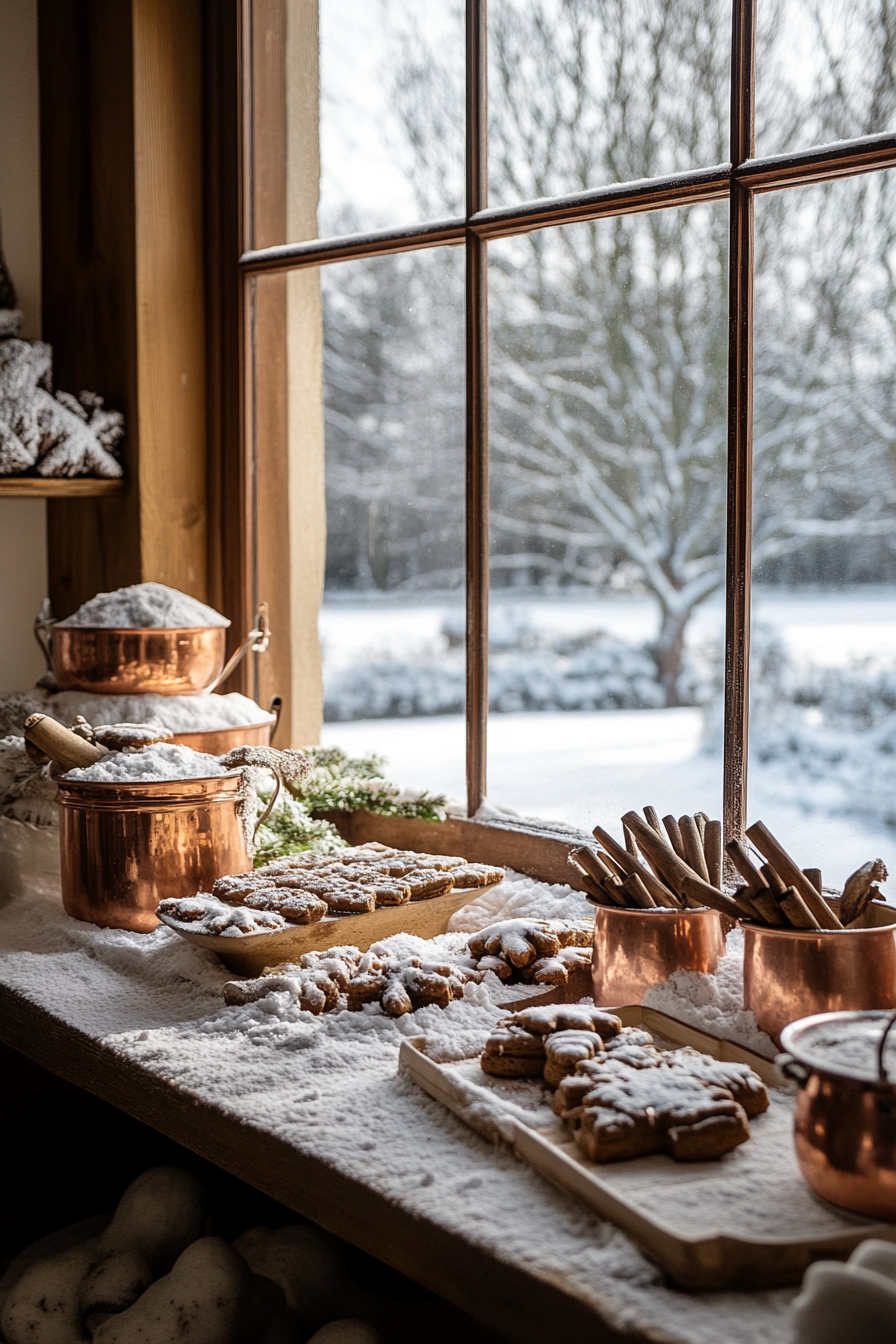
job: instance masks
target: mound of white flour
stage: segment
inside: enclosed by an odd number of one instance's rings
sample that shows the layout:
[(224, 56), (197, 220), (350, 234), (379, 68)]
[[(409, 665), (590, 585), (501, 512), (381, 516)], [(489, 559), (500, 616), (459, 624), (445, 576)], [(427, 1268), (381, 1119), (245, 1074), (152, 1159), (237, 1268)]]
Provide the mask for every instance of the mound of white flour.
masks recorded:
[(192, 597), (161, 583), (147, 582), (119, 589), (110, 593), (100, 593), (85, 603), (73, 614), (57, 623), (61, 627), (120, 628), (189, 628), (209, 626), (225, 627), (230, 625), (230, 621), (212, 608)]
[(72, 769), (62, 777), (68, 780), (83, 782), (130, 782), (135, 783), (221, 776), (226, 773), (216, 757), (195, 751), (185, 746), (169, 743), (156, 743), (139, 751), (125, 752), (112, 752), (88, 767)]

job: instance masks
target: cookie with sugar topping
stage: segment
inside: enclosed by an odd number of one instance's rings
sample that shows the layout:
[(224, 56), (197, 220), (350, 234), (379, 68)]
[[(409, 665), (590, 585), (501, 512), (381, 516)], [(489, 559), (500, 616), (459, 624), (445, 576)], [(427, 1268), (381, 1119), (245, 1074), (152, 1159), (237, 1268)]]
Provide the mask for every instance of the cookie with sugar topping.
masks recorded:
[(535, 1034), (546, 1036), (559, 1031), (582, 1030), (597, 1033), (604, 1043), (619, 1034), (622, 1029), (621, 1020), (608, 1010), (587, 1004), (552, 1004), (548, 1005), (537, 1005), (520, 1010), (509, 1019)]
[(496, 922), (468, 938), (468, 948), (471, 955), (477, 958), (484, 955), (502, 956), (513, 966), (519, 969), (529, 965), (541, 957), (554, 957), (559, 952), (561, 944), (549, 921), (529, 919), (513, 919)]
[(543, 1073), (544, 1080), (550, 1086), (556, 1088), (564, 1078), (575, 1073), (578, 1063), (592, 1059), (602, 1044), (602, 1038), (592, 1030), (574, 1029), (560, 1030), (544, 1038), (545, 1046), (545, 1061)]
[(423, 1006), (432, 1005), (444, 1008), (455, 999), (463, 997), (465, 984), (479, 979), (478, 973), (445, 963), (424, 960), (420, 957), (395, 958), (367, 952), (361, 959), (347, 987), (348, 1008), (359, 1011), (366, 1003), (379, 1002), (386, 1014), (393, 1017), (402, 1016)]
[(582, 1100), (580, 1121), (574, 1136), (585, 1155), (596, 1162), (609, 1162), (666, 1152), (677, 1161), (698, 1161), (720, 1157), (751, 1137), (746, 1114), (727, 1089), (707, 1083), (683, 1069), (662, 1067), (637, 1069), (620, 1066), (613, 1071), (607, 1071), (593, 1080), (592, 1088)]
[(726, 1088), (743, 1108), (750, 1118), (766, 1111), (770, 1104), (767, 1088), (757, 1074), (745, 1063), (717, 1060), (690, 1047), (683, 1047), (674, 1051), (661, 1052), (662, 1063), (666, 1067), (681, 1070), (709, 1084)]
[(570, 974), (580, 970), (588, 970), (591, 965), (592, 952), (590, 945), (586, 947), (570, 946), (561, 948), (556, 956), (540, 958), (529, 966), (522, 968), (520, 978), (525, 983), (551, 984), (560, 986), (568, 983)]
[(248, 909), (273, 911), (281, 915), (291, 924), (305, 925), (317, 922), (325, 916), (328, 910), (327, 903), (314, 893), (295, 888), (259, 887), (245, 898), (243, 903)]
[(502, 882), (506, 876), (505, 869), (497, 866), (480, 863), (462, 863), (450, 869), (455, 888), (460, 889), (485, 888)]
[(480, 1066), (483, 1072), (497, 1077), (520, 1078), (526, 1077), (541, 1078), (544, 1069), (546, 1054), (544, 1037), (530, 1032), (511, 1018), (498, 1023), (489, 1035), (480, 1058)]

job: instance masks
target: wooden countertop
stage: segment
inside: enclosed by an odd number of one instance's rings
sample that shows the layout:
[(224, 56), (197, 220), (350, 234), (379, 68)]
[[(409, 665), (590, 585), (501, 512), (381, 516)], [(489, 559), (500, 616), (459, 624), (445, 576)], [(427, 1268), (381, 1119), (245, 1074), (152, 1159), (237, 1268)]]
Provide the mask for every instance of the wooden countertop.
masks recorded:
[[(792, 1291), (695, 1297), (671, 1289), (622, 1235), (545, 1183), (502, 1149), (493, 1148), (404, 1079), (397, 1077), (397, 1045), (381, 1031), (353, 1048), (379, 1052), (380, 1075), (355, 1087), (345, 1036), (334, 1050), (329, 1021), (297, 1013), (271, 1036), (225, 1017), (219, 987), (230, 976), (210, 954), (195, 950), (163, 929), (156, 935), (123, 935), (70, 920), (47, 892), (15, 897), (0, 908), (0, 1039), (56, 1074), (92, 1092), (415, 1279), (513, 1340), (542, 1343), (567, 1336), (596, 1342), (647, 1339), (662, 1344), (746, 1344), (760, 1335), (769, 1344), (784, 1344), (789, 1337), (784, 1302)], [(484, 855), (465, 822), (445, 830), (442, 853), (462, 843), (470, 856), (506, 859), (511, 848), (530, 872), (539, 862), (510, 827)], [(579, 837), (550, 835), (545, 879), (560, 880), (564, 853)], [(369, 1113), (373, 1141), (343, 1147), (340, 1125), (363, 1123)], [(407, 821), (380, 826), (379, 838), (411, 841)], [(361, 818), (354, 825), (368, 833), (372, 824)]]

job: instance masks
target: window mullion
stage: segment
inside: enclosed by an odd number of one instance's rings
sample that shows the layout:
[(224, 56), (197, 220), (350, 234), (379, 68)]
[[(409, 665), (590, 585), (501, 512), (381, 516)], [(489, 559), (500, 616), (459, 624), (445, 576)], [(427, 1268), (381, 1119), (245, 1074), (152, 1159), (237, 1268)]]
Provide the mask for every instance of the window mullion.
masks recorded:
[[(488, 465), (488, 355), (487, 244), (468, 227), (465, 244), (466, 284), (465, 332), (466, 340), (466, 764), (468, 815), (475, 815), (486, 792), (486, 745), (488, 702), (488, 604), (489, 580)], [(466, 0), (466, 220), (487, 206), (487, 25), (486, 0)]]
[[(724, 838), (742, 837), (745, 819), (747, 778), (752, 514), (752, 399), (754, 224), (753, 193), (733, 176), (730, 188), (729, 259), (728, 460), (725, 669), (724, 772)], [(731, 161), (734, 169), (753, 156), (755, 144), (755, 0), (734, 0), (731, 87)]]

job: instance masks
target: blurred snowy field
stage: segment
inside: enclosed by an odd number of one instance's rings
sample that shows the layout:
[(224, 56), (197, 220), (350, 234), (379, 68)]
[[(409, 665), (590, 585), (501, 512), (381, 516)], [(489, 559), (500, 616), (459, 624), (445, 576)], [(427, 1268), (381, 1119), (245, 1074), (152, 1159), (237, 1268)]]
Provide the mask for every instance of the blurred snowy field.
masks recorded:
[[(721, 814), (722, 761), (719, 749), (707, 746), (704, 715), (699, 708), (575, 712), (491, 713), (489, 727), (488, 790), (492, 805), (526, 815), (566, 821), (587, 831), (597, 822), (614, 827), (625, 810), (651, 803), (662, 812)], [(808, 784), (784, 759), (762, 760), (754, 752), (749, 771), (749, 819), (763, 818), (804, 866), (821, 866), (826, 881), (838, 883), (866, 858), (882, 856), (896, 879), (896, 831), (843, 804), (843, 791), (817, 777)], [(896, 665), (896, 591), (876, 588), (820, 592), (758, 592), (753, 618), (780, 637), (795, 664), (842, 668), (866, 658), (881, 666)], [(446, 646), (445, 629), (459, 629), (463, 610), (456, 601), (404, 599), (328, 600), (320, 613), (326, 675), (377, 659), (436, 658)], [(387, 758), (389, 776), (402, 784), (464, 797), (464, 721), (458, 713), (427, 717), (383, 718), (324, 724), (323, 740), (356, 752), (376, 751)], [(649, 641), (657, 628), (653, 606), (646, 598), (593, 601), (531, 597), (509, 599), (502, 596), (492, 604), (493, 626), (507, 621), (568, 638), (598, 628), (634, 645)], [(719, 644), (724, 627), (723, 605), (707, 603), (688, 631), (693, 649)], [(863, 739), (857, 737), (854, 768), (862, 770)], [(868, 758), (867, 773), (873, 774), (877, 758)]]

